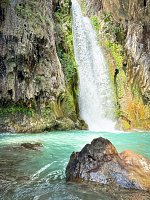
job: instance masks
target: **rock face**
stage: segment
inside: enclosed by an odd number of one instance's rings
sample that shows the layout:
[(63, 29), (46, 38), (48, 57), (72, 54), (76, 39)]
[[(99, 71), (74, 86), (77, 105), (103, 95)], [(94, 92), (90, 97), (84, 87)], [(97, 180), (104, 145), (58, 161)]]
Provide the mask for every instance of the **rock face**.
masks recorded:
[(142, 93), (145, 99), (149, 102), (150, 100), (150, 78), (149, 74), (150, 56), (149, 49), (150, 51), (150, 43), (149, 45), (150, 37), (150, 22), (149, 24), (150, 16), (150, 2), (146, 0), (144, 2), (143, 0), (137, 1), (138, 0), (114, 1), (116, 0), (110, 1), (104, 0), (103, 3), (103, 9), (107, 11), (112, 13), (115, 20), (119, 23), (123, 24), (125, 30), (127, 31), (126, 42), (125, 46), (128, 52), (128, 55), (130, 60), (128, 64), (128, 65), (130, 72), (130, 76), (129, 78), (133, 80), (131, 81), (136, 81), (139, 85)]
[[(22, 0), (16, 1), (8, 1), (2, 0), (0, 3), (0, 131), (35, 132), (46, 130), (54, 130), (59, 126), (55, 126), (57, 120), (61, 123), (61, 127), (67, 127), (67, 129), (71, 129), (76, 126), (74, 125), (79, 123), (77, 119), (77, 108), (74, 102), (75, 95), (70, 94), (68, 95), (67, 87), (65, 81), (64, 72), (57, 54), (56, 44), (57, 40), (56, 31), (56, 24), (54, 16), (54, 12), (57, 10), (61, 11), (64, 5), (63, 2), (59, 6), (59, 1), (46, 0), (42, 1), (41, 0), (35, 1)], [(68, 9), (70, 9), (70, 1), (66, 1), (65, 5), (68, 5)], [(67, 119), (69, 122), (68, 126), (66, 125)], [(68, 16), (70, 15), (68, 11), (66, 11)]]
[[(31, 10), (34, 3), (25, 4), (22, 2), (18, 5), (11, 4), (4, 8), (4, 13), (3, 11), (4, 18), (1, 25), (1, 33), (0, 37), (1, 43), (1, 70), (0, 74), (1, 82), (1, 95), (0, 93), (1, 100), (5, 101), (5, 102), (10, 100), (15, 102), (22, 101), (26, 102), (32, 99), (45, 98), (49, 99), (53, 99), (55, 94), (59, 95), (64, 92), (65, 88), (64, 77), (56, 52), (54, 32), (54, 27), (52, 15), (52, 2), (50, 1), (39, 2), (41, 5), (41, 10), (35, 3), (35, 11)], [(48, 17), (47, 26), (45, 19), (43, 19), (44, 23), (38, 26), (35, 21), (30, 21), (29, 16), (26, 20), (27, 15), (21, 12), (27, 12), (23, 7), (27, 7), (28, 5), (28, 15), (33, 14), (33, 17), (37, 17), (36, 12), (40, 15), (44, 17)], [(40, 93), (44, 93), (41, 96)]]
[(128, 62), (130, 69), (130, 79), (135, 79), (140, 82), (139, 83), (143, 96), (149, 101), (150, 97), (149, 98), (150, 88), (149, 68), (150, 60), (150, 52), (149, 54), (150, 46), (149, 42), (150, 40), (150, 22), (149, 24), (150, 16), (150, 2), (146, 0), (118, 0), (120, 1), (112, 0), (96, 0), (91, 1), (87, 1), (87, 9), (90, 14), (95, 14), (102, 11), (107, 13), (111, 13), (113, 17), (113, 18), (117, 23), (122, 24), (127, 33), (126, 38), (126, 42), (125, 46), (128, 52), (128, 55), (130, 59), (130, 65)]
[(120, 186), (124, 188), (132, 188), (146, 190), (150, 190), (150, 161), (140, 155), (134, 153), (130, 151), (125, 151), (119, 154), (116, 149), (109, 140), (99, 137), (101, 138), (94, 139), (91, 143), (86, 145), (80, 152), (72, 153), (70, 160), (66, 169), (66, 181), (80, 182), (84, 181), (93, 182), (114, 186)]
[[(106, 51), (106, 58), (109, 64), (110, 68), (111, 77), (114, 76), (114, 80), (111, 80), (115, 83), (115, 87), (117, 99), (117, 104), (119, 112), (126, 118), (131, 121), (131, 124), (126, 123), (125, 121), (118, 120), (118, 126), (125, 130), (138, 129), (150, 130), (150, 116), (150, 74), (149, 70), (150, 62), (150, 22), (150, 1), (146, 0), (80, 0), (81, 4), (86, 8), (86, 12), (90, 17), (94, 19), (98, 18), (97, 27), (98, 30), (98, 24), (100, 23), (99, 33), (100, 37), (100, 41), (102, 45)], [(118, 74), (115, 75), (115, 70), (118, 69)], [(94, 23), (96, 24), (96, 20)]]

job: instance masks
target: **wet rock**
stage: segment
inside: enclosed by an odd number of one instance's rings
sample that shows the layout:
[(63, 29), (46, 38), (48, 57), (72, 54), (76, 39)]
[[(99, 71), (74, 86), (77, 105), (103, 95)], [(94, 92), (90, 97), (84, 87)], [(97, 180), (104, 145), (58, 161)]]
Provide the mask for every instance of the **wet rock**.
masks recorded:
[(44, 146), (40, 143), (23, 143), (22, 142), (21, 147), (23, 147), (29, 150), (38, 150), (42, 147)]
[(91, 182), (97, 182), (101, 184), (108, 185), (116, 187), (116, 186), (120, 186), (124, 188), (130, 188), (146, 190), (150, 190), (150, 161), (140, 155), (134, 153), (130, 151), (125, 151), (119, 154), (116, 149), (109, 140), (99, 137), (101, 138), (94, 139), (91, 143), (86, 145), (80, 152), (73, 152), (71, 156), (68, 164), (66, 170), (66, 180), (73, 182), (80, 182), (84, 181)]
[[(53, 126), (55, 131), (61, 126), (65, 127), (61, 121), (56, 125), (55, 121), (65, 117), (73, 120), (69, 122), (72, 128), (74, 126), (77, 119), (78, 118), (74, 101), (75, 96), (72, 91), (72, 86), (70, 83), (66, 87), (64, 71), (65, 66), (62, 66), (59, 57), (62, 48), (65, 53), (67, 41), (62, 42), (62, 38), (64, 38), (64, 30), (60, 21), (55, 18), (55, 11), (62, 17), (62, 11), (66, 12), (66, 15), (71, 18), (70, 9), (70, 1), (65, 2), (56, 0), (28, 1), (18, 0), (20, 1), (0, 1), (0, 132), (16, 132), (20, 133), (29, 132), (42, 132), (47, 129), (50, 130)], [(56, 44), (60, 42), (61, 47), (56, 49)], [(77, 86), (77, 80), (74, 79), (72, 84)], [(67, 22), (64, 26), (69, 30)], [(70, 29), (71, 27), (70, 20), (69, 22)], [(68, 10), (65, 10), (66, 5)], [(58, 32), (60, 32), (60, 39)], [(70, 87), (71, 92), (68, 91)], [(60, 12), (57, 11), (61, 8)], [(68, 110), (68, 105), (70, 106)], [(69, 129), (67, 125), (67, 130)]]
[(125, 46), (127, 53), (128, 60), (127, 65), (127, 75), (130, 82), (134, 82), (137, 81), (145, 101), (149, 101), (150, 97), (150, 80), (149, 74), (150, 52), (149, 54), (150, 46), (149, 42), (150, 38), (150, 28), (149, 30), (150, 24), (149, 25), (150, 13), (149, 11), (150, 7), (150, 1), (136, 0), (125, 0), (127, 1), (121, 0), (118, 1), (114, 0), (93, 0), (91, 1), (85, 0), (88, 15), (95, 15), (95, 14), (99, 15), (100, 12), (109, 13), (112, 15), (114, 22), (121, 25), (124, 29), (126, 33)]
[(68, 130), (75, 129), (75, 126), (72, 120), (68, 118), (62, 118), (64, 119), (59, 119), (55, 121), (54, 125), (52, 126), (51, 130)]
[(122, 115), (118, 118), (116, 125), (116, 128), (117, 130), (121, 130), (128, 131), (132, 129), (132, 124), (130, 120), (126, 117)]
[[(149, 106), (150, 100), (150, 78), (149, 74), (150, 58), (150, 22), (150, 1), (136, 0), (94, 0), (90, 1), (86, 0), (84, 2), (86, 8), (86, 12), (90, 17), (97, 16), (97, 21), (98, 19), (101, 27), (99, 31), (103, 36), (101, 38), (101, 44), (104, 48), (107, 61), (110, 68), (112, 70), (111, 75), (114, 76), (114, 82), (116, 93), (118, 110), (120, 110), (120, 114), (124, 115), (125, 118), (120, 118), (118, 119), (117, 128), (123, 130), (127, 131), (135, 129), (144, 130), (150, 130)], [(121, 45), (120, 54), (122, 56), (122, 60), (119, 65), (117, 64), (118, 62), (114, 56), (111, 48), (105, 44), (106, 39), (107, 40)], [(110, 31), (108, 35), (105, 33), (114, 26), (115, 28), (120, 27), (120, 33), (115, 34)], [(118, 66), (119, 71), (118, 75), (115, 70)], [(82, 8), (83, 0), (79, 0)], [(127, 117), (131, 122), (131, 124), (125, 119)], [(107, 19), (105, 22), (105, 16)], [(117, 49), (114, 51), (117, 53)], [(131, 104), (134, 102), (135, 100), (135, 104)], [(110, 25), (112, 22), (113, 26)]]

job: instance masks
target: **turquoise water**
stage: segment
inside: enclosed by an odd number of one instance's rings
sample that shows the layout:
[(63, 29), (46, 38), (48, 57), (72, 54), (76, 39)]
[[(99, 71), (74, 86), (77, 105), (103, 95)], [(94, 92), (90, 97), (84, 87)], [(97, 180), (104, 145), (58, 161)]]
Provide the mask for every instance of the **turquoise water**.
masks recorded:
[[(122, 190), (118, 192), (109, 191), (105, 188), (94, 188), (90, 186), (80, 186), (76, 184), (66, 184), (65, 179), (65, 169), (69, 160), (70, 154), (74, 151), (80, 151), (86, 143), (90, 143), (93, 139), (101, 136), (110, 140), (115, 146), (119, 152), (126, 150), (132, 150), (150, 159), (150, 133), (107, 133), (101, 132), (79, 131), (71, 131), (69, 132), (55, 132), (39, 134), (1, 134), (0, 137), (0, 199), (21, 200), (60, 200), (93, 200), (100, 199), (104, 200), (121, 199), (150, 199), (150, 194), (145, 192), (126, 190)], [(42, 150), (28, 150), (20, 146), (21, 144), (26, 142), (34, 143), (39, 142), (43, 144)]]

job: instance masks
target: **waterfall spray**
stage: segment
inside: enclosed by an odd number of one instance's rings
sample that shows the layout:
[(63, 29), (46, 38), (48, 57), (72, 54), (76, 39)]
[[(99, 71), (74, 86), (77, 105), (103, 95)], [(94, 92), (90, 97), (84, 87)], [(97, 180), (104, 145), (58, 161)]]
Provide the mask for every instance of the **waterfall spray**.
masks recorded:
[(84, 17), (81, 11), (80, 6), (76, 0), (72, 0), (73, 27), (74, 52), (77, 65), (78, 65), (79, 81), (79, 103), (80, 115), (83, 120), (88, 124), (89, 130), (97, 131), (101, 130), (105, 131), (114, 129), (114, 124), (112, 121), (114, 107), (112, 99), (112, 95), (111, 84), (110, 84), (108, 68), (106, 64), (102, 49), (98, 44), (97, 37), (88, 17)]

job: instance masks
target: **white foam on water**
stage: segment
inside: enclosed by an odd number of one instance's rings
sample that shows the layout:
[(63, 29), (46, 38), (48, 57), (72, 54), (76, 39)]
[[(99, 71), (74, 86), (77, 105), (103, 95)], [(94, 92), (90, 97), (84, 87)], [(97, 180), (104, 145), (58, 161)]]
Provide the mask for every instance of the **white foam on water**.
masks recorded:
[(57, 162), (56, 161), (52, 161), (54, 162), (48, 164), (44, 166), (34, 174), (32, 175), (31, 179), (33, 180), (39, 177), (39, 175), (47, 169), (53, 164)]

